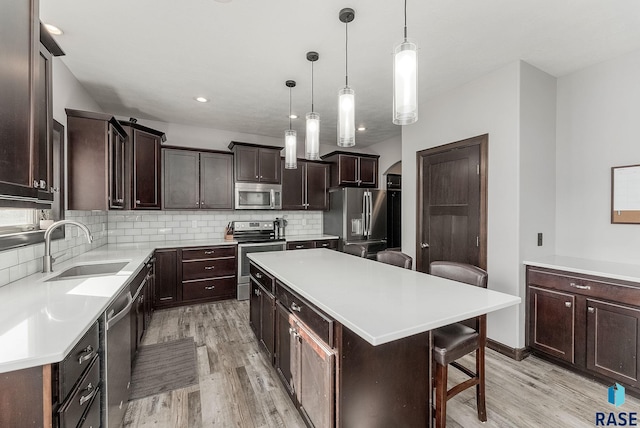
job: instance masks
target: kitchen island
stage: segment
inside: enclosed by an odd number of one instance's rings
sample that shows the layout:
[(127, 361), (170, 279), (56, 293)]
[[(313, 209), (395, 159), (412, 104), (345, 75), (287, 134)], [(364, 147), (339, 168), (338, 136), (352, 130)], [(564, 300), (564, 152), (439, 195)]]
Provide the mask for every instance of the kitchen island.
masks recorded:
[[(249, 256), (253, 263), (252, 279), (273, 296), (273, 310), (275, 314), (263, 316), (261, 320), (275, 320), (273, 331), (274, 365), (295, 403), (310, 426), (366, 427), (411, 426), (431, 426), (431, 330), (456, 322), (518, 304), (522, 300), (517, 297), (324, 249), (312, 249), (281, 253), (254, 253)], [(273, 279), (273, 288), (269, 291), (269, 278)], [(262, 338), (266, 344), (270, 338)]]

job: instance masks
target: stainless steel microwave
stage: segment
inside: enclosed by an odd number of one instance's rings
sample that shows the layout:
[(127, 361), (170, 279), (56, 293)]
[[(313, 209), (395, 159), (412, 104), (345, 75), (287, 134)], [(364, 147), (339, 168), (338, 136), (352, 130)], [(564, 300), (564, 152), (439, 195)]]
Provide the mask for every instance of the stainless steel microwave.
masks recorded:
[(263, 209), (280, 210), (282, 207), (282, 186), (278, 184), (248, 183), (235, 183), (235, 209), (247, 209), (258, 210)]

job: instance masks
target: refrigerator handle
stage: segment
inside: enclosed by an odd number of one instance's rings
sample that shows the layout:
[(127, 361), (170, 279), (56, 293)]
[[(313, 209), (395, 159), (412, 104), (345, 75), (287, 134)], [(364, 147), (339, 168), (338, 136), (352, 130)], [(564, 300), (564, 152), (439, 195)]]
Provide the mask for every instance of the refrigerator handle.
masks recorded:
[(363, 193), (362, 202), (362, 234), (365, 238), (366, 237), (367, 233), (367, 202), (366, 193), (367, 192)]
[(368, 222), (367, 229), (368, 231), (367, 238), (371, 238), (372, 218), (372, 195), (371, 191), (367, 191), (368, 201), (368, 219), (367, 224)]

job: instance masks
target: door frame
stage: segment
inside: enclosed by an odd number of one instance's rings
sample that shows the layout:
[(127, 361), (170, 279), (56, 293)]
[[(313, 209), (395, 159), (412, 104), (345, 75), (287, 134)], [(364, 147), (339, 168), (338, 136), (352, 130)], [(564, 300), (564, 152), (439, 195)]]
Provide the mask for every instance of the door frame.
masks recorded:
[(487, 269), (487, 194), (488, 180), (487, 182), (488, 162), (488, 134), (483, 134), (478, 136), (422, 150), (416, 152), (416, 223), (415, 240), (416, 270), (425, 272), (429, 269), (423, 269), (421, 253), (421, 240), (424, 225), (421, 212), (424, 201), (422, 196), (423, 192), (422, 186), (423, 180), (423, 158), (431, 155), (438, 154), (457, 149), (475, 146), (479, 146), (480, 152), (479, 168), (480, 180), (480, 194), (479, 261), (479, 267), (485, 270)]

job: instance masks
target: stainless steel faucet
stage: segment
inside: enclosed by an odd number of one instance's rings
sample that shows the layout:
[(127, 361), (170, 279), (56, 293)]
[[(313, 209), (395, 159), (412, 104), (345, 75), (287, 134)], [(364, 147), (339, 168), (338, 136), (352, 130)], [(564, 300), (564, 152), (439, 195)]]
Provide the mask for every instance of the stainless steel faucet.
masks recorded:
[(43, 273), (47, 273), (52, 272), (52, 265), (55, 260), (51, 255), (51, 236), (53, 231), (59, 227), (68, 224), (72, 224), (78, 226), (85, 234), (89, 243), (93, 242), (93, 238), (87, 226), (79, 222), (71, 220), (63, 220), (53, 223), (45, 232), (44, 237), (45, 243), (43, 261)]

